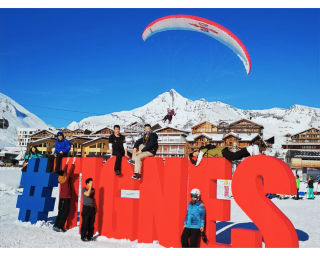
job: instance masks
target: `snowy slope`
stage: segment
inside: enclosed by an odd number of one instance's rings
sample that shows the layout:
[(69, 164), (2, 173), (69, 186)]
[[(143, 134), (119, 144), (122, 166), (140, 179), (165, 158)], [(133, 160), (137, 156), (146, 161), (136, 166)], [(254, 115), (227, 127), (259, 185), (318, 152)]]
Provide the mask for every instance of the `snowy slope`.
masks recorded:
[(193, 101), (183, 97), (173, 89), (168, 92), (163, 93), (147, 104), (141, 107), (128, 111), (117, 112), (102, 116), (95, 116), (86, 118), (78, 123), (72, 122), (68, 127), (69, 129), (84, 128), (92, 130), (97, 130), (106, 126), (111, 126), (116, 123), (120, 125), (127, 125), (135, 121), (152, 123), (151, 125), (158, 123), (162, 125), (161, 120), (166, 113), (166, 109), (170, 107), (175, 109), (177, 116), (173, 118), (172, 126), (187, 130), (194, 125), (203, 121), (208, 121), (216, 124), (223, 119), (230, 123), (240, 119), (245, 118), (249, 119), (250, 114), (253, 116), (252, 121), (260, 124), (264, 126), (264, 140), (272, 136), (276, 136), (276, 146), (279, 147), (284, 141), (284, 135), (288, 133), (294, 133), (299, 132), (310, 127), (320, 128), (320, 109), (297, 105), (294, 105), (288, 109), (276, 108), (261, 110), (244, 110), (238, 109), (218, 101), (214, 102), (208, 102), (204, 99)]
[(0, 149), (6, 146), (16, 146), (18, 138), (17, 135), (17, 128), (37, 128), (41, 129), (50, 127), (48, 125), (35, 115), (31, 113), (9, 97), (1, 93), (0, 94), (0, 115), (2, 110), (6, 110), (3, 115), (5, 119), (9, 121), (9, 129), (0, 129), (0, 138), (1, 136), (0, 145)]

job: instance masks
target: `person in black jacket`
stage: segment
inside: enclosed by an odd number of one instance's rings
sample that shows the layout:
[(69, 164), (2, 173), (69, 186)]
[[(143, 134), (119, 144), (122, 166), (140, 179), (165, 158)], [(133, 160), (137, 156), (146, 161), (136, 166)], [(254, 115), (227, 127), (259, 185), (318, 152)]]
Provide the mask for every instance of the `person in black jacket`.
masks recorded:
[(125, 136), (123, 136), (120, 132), (120, 126), (118, 125), (114, 125), (114, 134), (110, 135), (109, 140), (109, 148), (111, 152), (111, 159), (114, 155), (116, 158), (115, 164), (114, 166), (114, 170), (116, 175), (120, 175), (122, 157), (124, 156), (129, 157), (128, 154), (132, 155), (131, 154), (130, 152), (127, 152), (127, 145), (125, 140)]
[(158, 148), (158, 138), (157, 134), (152, 132), (150, 124), (147, 124), (143, 127), (145, 127), (145, 131), (143, 137), (136, 141), (136, 142), (134, 146), (132, 158), (128, 160), (129, 163), (135, 165), (134, 171), (134, 175), (131, 178), (136, 179), (140, 180), (141, 178), (141, 171), (142, 161), (144, 158), (149, 157), (155, 156)]

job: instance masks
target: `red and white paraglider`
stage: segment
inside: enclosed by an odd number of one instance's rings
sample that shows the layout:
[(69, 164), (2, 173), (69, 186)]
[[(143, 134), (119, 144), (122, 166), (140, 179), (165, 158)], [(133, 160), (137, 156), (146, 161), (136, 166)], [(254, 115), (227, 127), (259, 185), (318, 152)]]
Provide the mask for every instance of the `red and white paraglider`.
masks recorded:
[(230, 31), (224, 27), (214, 22), (200, 17), (188, 15), (172, 15), (170, 16), (166, 16), (158, 19), (149, 24), (145, 29), (142, 35), (142, 38), (144, 41), (151, 36), (159, 32), (170, 30), (187, 30), (199, 32), (203, 33), (219, 41), (234, 51), (244, 64), (248, 76), (251, 69), (251, 63), (249, 54), (247, 50), (244, 45), (237, 36), (236, 36)]

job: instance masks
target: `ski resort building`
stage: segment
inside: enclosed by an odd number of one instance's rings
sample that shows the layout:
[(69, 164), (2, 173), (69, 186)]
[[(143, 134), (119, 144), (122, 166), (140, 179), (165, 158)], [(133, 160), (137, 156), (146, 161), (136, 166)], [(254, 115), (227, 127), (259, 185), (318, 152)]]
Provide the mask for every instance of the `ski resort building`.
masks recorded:
[(154, 131), (158, 136), (158, 145), (159, 145), (156, 157), (185, 157), (186, 136), (187, 137), (189, 132), (168, 126), (168, 127), (161, 128)]
[(217, 126), (207, 121), (203, 122), (191, 127), (192, 131), (191, 134), (186, 137), (186, 145), (185, 156), (187, 157), (189, 153), (193, 152), (194, 149), (204, 146), (212, 141), (217, 147), (222, 146), (227, 146), (231, 149), (239, 150), (250, 145), (255, 144), (259, 145), (260, 150), (265, 150), (267, 147), (267, 143), (263, 139), (263, 126), (255, 123), (246, 119), (242, 119), (237, 121), (230, 124), (226, 122), (220, 122)]
[(292, 135), (289, 134), (285, 136), (288, 138), (286, 139), (286, 143), (282, 144), (282, 148), (285, 149), (309, 150), (311, 150), (320, 149), (320, 129), (314, 128), (310, 128), (308, 129)]
[(17, 146), (27, 147), (27, 145), (30, 141), (31, 140), (31, 136), (37, 132), (38, 131), (40, 131), (40, 129), (30, 128), (17, 128), (18, 137)]

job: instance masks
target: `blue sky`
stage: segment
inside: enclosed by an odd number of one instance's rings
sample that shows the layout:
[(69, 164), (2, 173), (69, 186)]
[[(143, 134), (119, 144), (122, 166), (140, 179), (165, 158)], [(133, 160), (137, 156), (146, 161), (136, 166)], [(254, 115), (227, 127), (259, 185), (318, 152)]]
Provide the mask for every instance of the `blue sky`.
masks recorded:
[[(136, 108), (146, 104), (160, 94), (173, 88), (183, 96), (193, 100), (204, 98), (209, 101), (220, 101), (242, 109), (263, 109), (275, 107), (288, 108), (294, 104), (320, 108), (320, 9), (0, 9), (0, 55), (1, 59), (0, 74), (0, 90), (51, 125), (58, 127), (66, 126), (73, 121), (79, 121), (91, 114), (60, 111), (32, 106), (38, 106), (104, 114)], [(251, 74), (247, 76), (241, 61), (230, 49), (206, 35), (189, 31), (168, 31), (156, 34), (144, 42), (141, 37), (144, 28), (155, 19), (171, 14), (186, 14), (198, 16), (217, 22), (233, 32), (245, 45), (250, 55), (252, 63)]]

